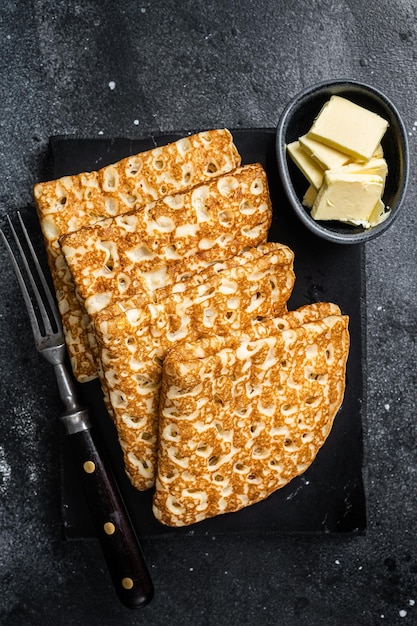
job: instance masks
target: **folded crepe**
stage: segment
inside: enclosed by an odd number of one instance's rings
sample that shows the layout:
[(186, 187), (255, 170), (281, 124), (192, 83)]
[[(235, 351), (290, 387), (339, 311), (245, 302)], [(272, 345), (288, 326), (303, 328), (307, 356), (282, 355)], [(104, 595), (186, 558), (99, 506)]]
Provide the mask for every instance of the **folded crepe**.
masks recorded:
[(168, 526), (189, 525), (213, 516), (238, 510), (264, 499), (302, 473), (310, 466), (328, 436), (344, 395), (346, 364), (349, 346), (348, 321), (334, 305), (305, 306), (300, 313), (288, 313), (280, 320), (261, 322), (242, 338), (235, 335), (206, 337), (194, 342), (184, 342), (171, 349), (164, 360), (162, 387), (160, 397), (158, 466), (153, 508), (156, 518)]
[(141, 294), (114, 304), (95, 316), (94, 324), (99, 350), (103, 390), (108, 397), (123, 451), (126, 471), (135, 487), (141, 491), (154, 485), (156, 467), (159, 396), (163, 361), (168, 350), (179, 342), (196, 339), (203, 335), (241, 333), (268, 316), (284, 314), (294, 284), (293, 253), (287, 246), (275, 243), (268, 243), (246, 251), (221, 263), (217, 263), (179, 283), (155, 291), (151, 301)]
[(85, 172), (51, 181), (39, 183), (34, 186), (34, 198), (46, 246), (49, 264), (54, 284), (73, 371), (79, 381), (84, 382), (96, 377), (96, 364), (90, 347), (94, 342), (89, 318), (76, 296), (73, 281), (59, 245), (59, 237), (104, 218), (116, 216), (149, 203), (163, 196), (178, 193), (199, 183), (230, 171), (240, 165), (241, 160), (229, 131), (225, 129), (202, 132), (179, 140), (170, 144), (131, 156), (93, 172)]
[(179, 194), (168, 196), (147, 205), (142, 209), (104, 220), (64, 236), (60, 240), (62, 251), (88, 315), (92, 317), (109, 305), (142, 291), (150, 293), (170, 283), (173, 279), (167, 268), (178, 261), (203, 253), (206, 259), (218, 259), (222, 252), (225, 259), (249, 246), (253, 246), (266, 241), (272, 217), (272, 210), (266, 174), (260, 163), (236, 168), (232, 173), (224, 175)]

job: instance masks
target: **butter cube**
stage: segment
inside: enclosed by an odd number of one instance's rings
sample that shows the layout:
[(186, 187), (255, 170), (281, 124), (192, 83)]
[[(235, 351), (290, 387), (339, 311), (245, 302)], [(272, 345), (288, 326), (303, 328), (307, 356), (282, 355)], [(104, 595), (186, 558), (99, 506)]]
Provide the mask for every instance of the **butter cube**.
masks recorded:
[[(344, 173), (348, 173), (367, 174), (379, 176), (383, 179), (384, 183), (388, 172), (388, 168), (385, 159), (381, 158), (373, 158), (368, 161), (360, 163), (361, 162), (353, 162), (343, 166), (337, 169), (338, 172)], [(335, 171), (336, 167), (332, 170)]]
[(299, 137), (300, 145), (309, 156), (318, 163), (319, 166), (324, 170), (326, 170), (342, 166), (348, 163), (351, 158), (350, 156), (335, 149), (325, 144), (312, 139), (306, 135)]
[(388, 126), (388, 122), (376, 114), (340, 96), (332, 96), (319, 113), (307, 135), (311, 139), (318, 141), (361, 160), (369, 160), (375, 152)]
[(303, 198), (302, 203), (302, 204), (308, 208), (312, 208), (312, 207), (317, 196), (317, 189), (312, 185), (310, 185), (306, 191)]
[(375, 226), (383, 222), (388, 217), (390, 212), (385, 206), (381, 199), (379, 199), (374, 208), (369, 218), (370, 226)]
[(306, 153), (301, 146), (298, 140), (287, 145), (287, 151), (294, 162), (299, 168), (310, 183), (317, 189), (322, 185), (324, 172), (312, 158), (308, 155)]
[(384, 156), (384, 154), (383, 149), (381, 144), (378, 144), (378, 145), (373, 155), (373, 158), (383, 158)]
[(335, 220), (367, 228), (371, 226), (370, 219), (377, 204), (381, 199), (384, 183), (382, 177), (369, 174), (344, 173), (328, 170), (324, 177), (324, 182), (318, 193), (310, 215), (316, 220)]

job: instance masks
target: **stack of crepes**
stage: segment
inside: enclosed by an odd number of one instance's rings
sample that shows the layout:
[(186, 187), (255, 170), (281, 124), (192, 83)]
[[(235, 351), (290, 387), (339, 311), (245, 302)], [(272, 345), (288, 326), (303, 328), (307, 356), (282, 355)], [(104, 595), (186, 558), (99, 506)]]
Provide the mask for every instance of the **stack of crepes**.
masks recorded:
[(268, 241), (272, 210), (266, 174), (260, 163), (242, 165), (230, 131), (213, 129), (128, 158), (100, 170), (35, 185), (34, 193), (75, 376), (82, 382), (99, 375), (106, 404), (117, 429), (127, 474), (139, 491), (155, 487), (153, 512), (162, 523), (173, 526), (188, 525), (218, 514), (235, 511), (263, 499), (307, 469), (327, 437), (343, 399), (349, 342), (348, 320), (334, 303), (316, 303), (291, 312), (286, 307), (294, 285), (293, 252), (283, 244)]

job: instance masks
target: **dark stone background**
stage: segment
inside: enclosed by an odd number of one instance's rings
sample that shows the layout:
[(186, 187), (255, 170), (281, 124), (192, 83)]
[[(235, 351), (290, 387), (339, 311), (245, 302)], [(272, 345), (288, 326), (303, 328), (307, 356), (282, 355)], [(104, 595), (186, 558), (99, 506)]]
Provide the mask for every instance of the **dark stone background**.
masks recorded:
[(0, 218), (30, 203), (32, 183), (45, 177), (48, 138), (53, 135), (145, 137), (154, 133), (219, 127), (240, 128), (274, 127), (287, 100), (304, 87), (319, 80), (345, 77), (367, 82), (383, 90), (398, 106), (406, 125), (411, 151), (411, 179), (403, 212), (389, 231), (366, 246), (367, 410), (365, 428), (365, 476), (368, 506), (368, 527), (365, 536), (344, 537), (232, 536), (170, 536), (142, 542), (157, 591), (154, 601), (141, 612), (131, 612), (117, 603), (97, 541), (62, 541), (60, 517), (58, 427), (53, 417), (60, 411), (52, 370), (35, 352), (26, 315), (11, 268), (1, 246), (0, 317), (1, 409), (0, 437), (0, 623), (7, 625), (182, 625), (360, 625), (417, 623), (417, 548), (415, 540), (417, 487), (416, 412), (416, 263), (414, 158), (417, 127), (416, 95), (417, 5), (411, 0), (258, 0), (225, 1), (55, 0), (3, 0), (0, 9)]

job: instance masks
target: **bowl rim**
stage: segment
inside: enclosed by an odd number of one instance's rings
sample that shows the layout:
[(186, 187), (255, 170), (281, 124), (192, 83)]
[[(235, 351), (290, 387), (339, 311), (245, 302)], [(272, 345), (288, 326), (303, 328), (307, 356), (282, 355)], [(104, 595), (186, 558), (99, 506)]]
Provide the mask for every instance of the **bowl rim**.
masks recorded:
[[(276, 130), (275, 150), (280, 178), (288, 199), (298, 218), (311, 232), (322, 238), (335, 243), (350, 244), (356, 244), (371, 240), (384, 232), (393, 222), (397, 217), (405, 196), (408, 184), (409, 172), (409, 152), (407, 135), (404, 123), (397, 108), (391, 100), (377, 88), (364, 82), (341, 78), (339, 79), (321, 81), (308, 86), (293, 96), (282, 111)], [(285, 134), (287, 130), (289, 117), (297, 105), (302, 106), (302, 102), (306, 97), (328, 91), (331, 98), (331, 88), (337, 88), (339, 96), (343, 88), (356, 90), (360, 93), (369, 93), (378, 99), (384, 107), (389, 108), (398, 125), (400, 136), (400, 142), (403, 158), (403, 174), (399, 194), (394, 211), (380, 224), (369, 229), (353, 233), (341, 233), (328, 229), (319, 222), (314, 220), (303, 206), (296, 194), (289, 171), (286, 150)]]

